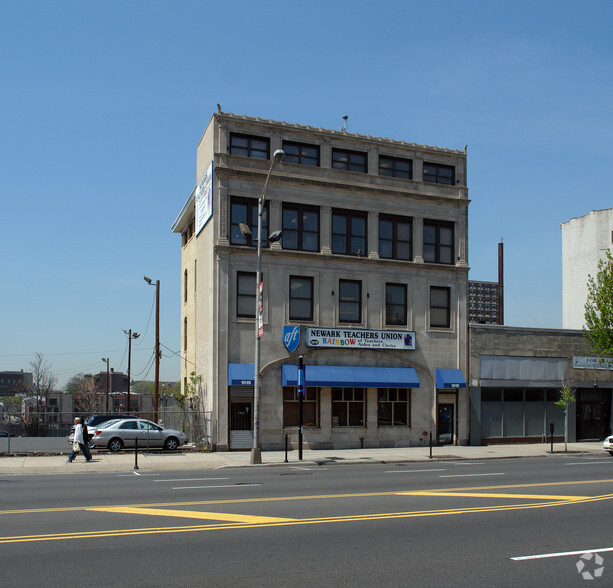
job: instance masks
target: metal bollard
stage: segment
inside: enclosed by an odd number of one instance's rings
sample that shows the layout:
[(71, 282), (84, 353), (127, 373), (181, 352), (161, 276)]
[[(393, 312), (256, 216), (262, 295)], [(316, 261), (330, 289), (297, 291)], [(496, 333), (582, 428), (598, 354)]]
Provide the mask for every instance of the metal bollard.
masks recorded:
[(430, 430), (429, 437), (429, 449), (430, 453), (429, 454), (429, 458), (431, 459), (433, 458), (432, 449), (433, 446), (432, 441), (432, 433)]
[(288, 463), (288, 436), (286, 433), (285, 438), (285, 456), (284, 463)]
[(134, 458), (135, 460), (134, 469), (137, 470), (139, 469), (138, 464), (138, 436), (135, 440)]

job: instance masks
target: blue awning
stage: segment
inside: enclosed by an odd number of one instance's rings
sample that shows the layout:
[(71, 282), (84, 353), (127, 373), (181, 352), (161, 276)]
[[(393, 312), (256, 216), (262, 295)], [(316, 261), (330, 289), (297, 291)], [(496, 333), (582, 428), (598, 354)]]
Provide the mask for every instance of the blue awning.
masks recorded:
[[(415, 368), (362, 367), (358, 366), (331, 366), (305, 365), (305, 386), (321, 387), (326, 386), (367, 387), (382, 387), (419, 388), (419, 383)], [(298, 367), (294, 365), (283, 365), (282, 370), (282, 382), (284, 386), (297, 386), (297, 377)]]
[(254, 385), (254, 363), (248, 364), (228, 363), (228, 385)]
[(436, 383), (437, 389), (450, 389), (466, 388), (466, 383), (464, 378), (460, 369), (436, 369)]

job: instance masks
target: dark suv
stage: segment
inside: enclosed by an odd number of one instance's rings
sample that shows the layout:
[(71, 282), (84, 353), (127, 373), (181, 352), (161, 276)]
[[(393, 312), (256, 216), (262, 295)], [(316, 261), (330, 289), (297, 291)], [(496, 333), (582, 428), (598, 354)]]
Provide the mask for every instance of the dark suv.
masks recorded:
[(85, 422), (88, 428), (94, 428), (103, 423), (110, 420), (116, 420), (138, 418), (132, 415), (123, 414), (115, 414), (106, 414), (94, 415), (86, 419)]

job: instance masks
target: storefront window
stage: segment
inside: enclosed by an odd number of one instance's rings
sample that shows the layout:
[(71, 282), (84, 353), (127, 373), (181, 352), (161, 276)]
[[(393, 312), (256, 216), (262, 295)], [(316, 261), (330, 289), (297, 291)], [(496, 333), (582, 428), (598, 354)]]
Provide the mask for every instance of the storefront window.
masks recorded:
[[(302, 405), (303, 417), (302, 421), (304, 426), (315, 427), (319, 427), (319, 388), (315, 387), (306, 387), (305, 394)], [(283, 388), (283, 423), (284, 427), (299, 426), (299, 400), (297, 394), (297, 387), (287, 386)]]
[(366, 394), (364, 388), (332, 388), (332, 427), (362, 427), (366, 425)]
[(405, 426), (409, 424), (409, 406), (410, 390), (395, 388), (379, 388), (377, 393), (378, 395), (378, 405), (377, 410), (378, 422), (378, 426)]

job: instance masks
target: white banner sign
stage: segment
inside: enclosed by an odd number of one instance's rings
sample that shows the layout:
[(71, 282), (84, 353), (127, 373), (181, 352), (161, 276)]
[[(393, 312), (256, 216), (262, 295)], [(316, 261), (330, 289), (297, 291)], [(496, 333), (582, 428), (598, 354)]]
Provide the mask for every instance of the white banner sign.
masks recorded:
[(307, 328), (307, 346), (312, 347), (339, 348), (396, 349), (415, 350), (415, 332), (407, 331), (375, 330), (336, 328)]
[(600, 369), (613, 370), (613, 358), (580, 357), (573, 357), (573, 368), (594, 369)]
[(197, 236), (212, 215), (213, 199), (212, 185), (213, 167), (212, 161), (207, 170), (200, 181), (195, 190), (195, 233)]

